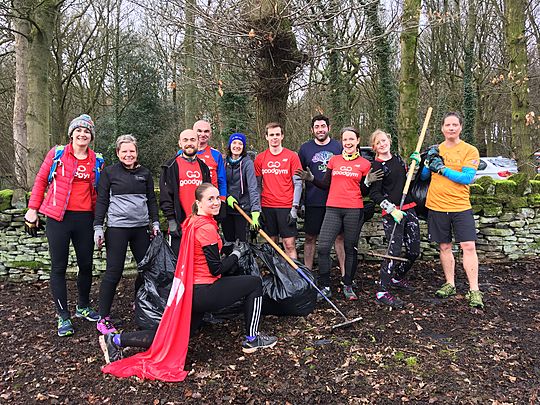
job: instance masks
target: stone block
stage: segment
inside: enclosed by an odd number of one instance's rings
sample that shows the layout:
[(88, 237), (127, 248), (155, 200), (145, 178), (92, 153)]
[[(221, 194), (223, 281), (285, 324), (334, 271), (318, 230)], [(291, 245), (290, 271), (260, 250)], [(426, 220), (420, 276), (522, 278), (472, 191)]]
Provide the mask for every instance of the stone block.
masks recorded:
[(501, 222), (501, 219), (497, 217), (480, 217), (479, 219), (479, 223), (482, 224), (495, 224)]
[(522, 228), (527, 224), (526, 221), (522, 220), (515, 220), (517, 221), (512, 221), (508, 223), (509, 226), (513, 228)]
[(511, 180), (496, 180), (494, 181), (495, 189), (495, 195), (498, 196), (512, 196), (516, 195), (517, 189), (517, 183)]
[(485, 217), (498, 217), (502, 214), (503, 210), (501, 205), (489, 205), (491, 206), (484, 205), (483, 209), (483, 213)]
[(510, 236), (514, 234), (514, 231), (510, 229), (499, 229), (488, 228), (481, 230), (484, 235), (494, 236), (498, 236), (502, 237), (506, 236)]

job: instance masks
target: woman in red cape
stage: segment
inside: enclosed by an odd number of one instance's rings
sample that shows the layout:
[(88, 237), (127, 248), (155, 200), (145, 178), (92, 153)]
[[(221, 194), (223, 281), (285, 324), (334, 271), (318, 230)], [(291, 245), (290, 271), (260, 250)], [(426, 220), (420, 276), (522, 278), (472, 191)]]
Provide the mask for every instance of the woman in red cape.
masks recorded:
[[(261, 314), (262, 296), (262, 284), (259, 277), (246, 275), (221, 277), (236, 267), (238, 260), (248, 249), (247, 244), (237, 244), (230, 255), (222, 259), (220, 253), (222, 242), (219, 236), (217, 224), (213, 217), (218, 213), (221, 202), (218, 189), (209, 183), (203, 183), (195, 191), (196, 200), (193, 205), (192, 214), (183, 224), (183, 234), (175, 276), (165, 311), (157, 331), (140, 331), (100, 336), (100, 345), (105, 355), (106, 362), (114, 361), (102, 368), (102, 372), (121, 377), (135, 376), (142, 378), (172, 382), (183, 381), (189, 372), (184, 369), (190, 334), (190, 324), (197, 325), (205, 312), (212, 312), (230, 305), (245, 297), (244, 314), (246, 338), (242, 344), (242, 350), (248, 354), (261, 348), (272, 347), (277, 343), (277, 338), (259, 333), (258, 328)], [(122, 360), (122, 348), (127, 346), (145, 347), (150, 349)]]

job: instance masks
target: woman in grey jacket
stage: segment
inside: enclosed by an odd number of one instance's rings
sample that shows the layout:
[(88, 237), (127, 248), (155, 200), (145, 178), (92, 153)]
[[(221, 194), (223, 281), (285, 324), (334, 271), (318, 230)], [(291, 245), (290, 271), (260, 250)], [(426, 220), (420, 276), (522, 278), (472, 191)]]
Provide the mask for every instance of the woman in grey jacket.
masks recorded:
[[(141, 166), (137, 161), (138, 154), (137, 141), (132, 135), (120, 135), (116, 141), (116, 152), (120, 161), (114, 165), (108, 166), (103, 170), (98, 188), (98, 195), (94, 223), (94, 239), (96, 244), (100, 249), (105, 239), (106, 244), (107, 262), (105, 273), (102, 277), (99, 296), (99, 311), (100, 319), (97, 324), (97, 329), (103, 334), (113, 333), (117, 332), (109, 317), (115, 292), (122, 275), (128, 244), (137, 263), (143, 259), (150, 242), (149, 233), (150, 225), (155, 236), (159, 232), (158, 211), (153, 180), (151, 173), (147, 168)], [(107, 216), (107, 231), (103, 233), (103, 225)], [(139, 277), (136, 283), (136, 290), (142, 281)]]
[(229, 137), (226, 163), (227, 185), (227, 215), (225, 219), (222, 223), (222, 227), (224, 238), (227, 242), (233, 242), (237, 240), (243, 241), (247, 241), (247, 222), (234, 208), (234, 203), (236, 203), (245, 211), (250, 211), (254, 230), (260, 227), (259, 220), (261, 208), (253, 161), (246, 154), (246, 138), (244, 134), (240, 133), (234, 133)]

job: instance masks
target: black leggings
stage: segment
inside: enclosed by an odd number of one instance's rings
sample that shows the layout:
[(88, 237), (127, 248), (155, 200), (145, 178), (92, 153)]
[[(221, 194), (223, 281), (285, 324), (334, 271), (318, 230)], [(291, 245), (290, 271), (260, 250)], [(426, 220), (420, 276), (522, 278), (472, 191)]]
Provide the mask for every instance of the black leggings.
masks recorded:
[(92, 280), (92, 273), (94, 242), (93, 237), (93, 212), (66, 211), (63, 221), (57, 221), (51, 218), (47, 218), (46, 232), (51, 260), (51, 268), (50, 281), (51, 291), (58, 315), (65, 319), (70, 317), (67, 300), (66, 273), (68, 262), (70, 241), (72, 241), (75, 250), (78, 268), (77, 282), (78, 294), (78, 306), (82, 308), (90, 306), (90, 292)]
[(245, 218), (240, 215), (236, 214), (232, 214), (228, 213), (226, 218), (222, 222), (222, 227), (224, 239), (228, 242), (235, 242), (237, 239), (245, 243), (247, 240), (248, 223)]
[(327, 207), (319, 237), (318, 257), (319, 263), (319, 282), (322, 288), (330, 286), (330, 275), (331, 263), (330, 252), (337, 236), (343, 228), (344, 237), (345, 259), (345, 274), (343, 278), (343, 283), (348, 286), (352, 284), (357, 268), (358, 259), (357, 250), (357, 246), (360, 233), (363, 222), (363, 209), (359, 208), (343, 208)]
[[(390, 243), (389, 255), (397, 257), (400, 256), (403, 243), (405, 247), (407, 262), (388, 260), (384, 260), (380, 270), (380, 291), (386, 291), (392, 277), (402, 279), (410, 269), (420, 253), (420, 231), (418, 219), (414, 209), (409, 209), (405, 211), (407, 215), (396, 226), (391, 245)], [(383, 225), (387, 241), (389, 242), (395, 222), (390, 214), (383, 217)]]
[[(99, 313), (102, 318), (109, 315), (110, 313), (117, 286), (122, 276), (128, 244), (137, 263), (143, 259), (148, 248), (150, 241), (147, 227), (123, 228), (109, 227), (106, 231), (105, 236), (107, 259), (106, 270), (102, 278), (99, 295)], [(136, 289), (141, 280), (139, 275), (136, 282)]]
[[(194, 285), (192, 307), (191, 331), (192, 331), (198, 326), (205, 312), (213, 312), (233, 304), (240, 299), (245, 297), (244, 309), (244, 317), (246, 336), (257, 336), (260, 319), (262, 303), (262, 283), (260, 278), (256, 276), (246, 275), (237, 276), (223, 277), (212, 284), (208, 284)], [(131, 346), (136, 347), (149, 348), (153, 341), (156, 331), (144, 330), (121, 334), (121, 347), (127, 347)]]

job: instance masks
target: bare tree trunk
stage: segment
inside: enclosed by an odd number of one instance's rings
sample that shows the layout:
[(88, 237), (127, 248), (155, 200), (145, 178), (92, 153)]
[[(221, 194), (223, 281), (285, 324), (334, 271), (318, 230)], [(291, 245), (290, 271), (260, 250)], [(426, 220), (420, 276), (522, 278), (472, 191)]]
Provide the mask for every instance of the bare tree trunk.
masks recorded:
[(509, 59), (508, 76), (511, 92), (511, 143), (520, 171), (531, 177), (535, 175), (535, 169), (532, 159), (533, 150), (532, 146), (531, 131), (527, 121), (527, 115), (529, 111), (528, 86), (529, 81), (528, 74), (528, 64), (525, 25), (525, 12), (528, 6), (527, 0), (505, 0), (506, 34), (506, 43)]
[(186, 20), (184, 46), (184, 53), (183, 57), (184, 63), (184, 81), (185, 85), (184, 94), (184, 126), (187, 128), (192, 127), (196, 120), (198, 111), (197, 103), (196, 69), (194, 60), (195, 50), (195, 14), (196, 0), (187, 0), (185, 4), (185, 16)]
[(396, 82), (391, 67), (392, 52), (388, 37), (385, 34), (379, 18), (378, 9), (380, 1), (370, 1), (367, 5), (367, 16), (375, 41), (375, 54), (378, 67), (378, 109), (384, 124), (385, 130), (389, 132), (393, 140), (394, 145), (398, 146), (397, 103), (397, 99)]
[[(27, 189), (27, 171), (28, 161), (27, 136), (26, 115), (28, 103), (28, 79), (27, 75), (28, 71), (28, 37), (30, 33), (30, 25), (29, 21), (23, 18), (14, 18), (15, 38), (15, 52), (16, 68), (15, 75), (16, 79), (13, 114), (13, 138), (15, 157), (15, 162), (14, 166), (16, 183), (21, 187)], [(24, 8), (23, 1), (17, 1), (13, 3), (15, 11), (23, 12)]]
[(474, 133), (477, 105), (477, 100), (474, 83), (473, 66), (475, 61), (474, 54), (474, 49), (476, 29), (476, 8), (473, 1), (469, 2), (467, 21), (467, 26), (465, 38), (464, 57), (463, 88), (463, 105), (464, 125), (462, 137), (465, 141), (472, 144), (476, 143)]
[(49, 70), (51, 55), (50, 49), (56, 20), (58, 12), (58, 0), (53, 0), (33, 1), (32, 20), (34, 24), (29, 36), (28, 63), (28, 107), (26, 115), (26, 121), (28, 133), (27, 143), (28, 147), (28, 160), (27, 183), (32, 184), (43, 159), (50, 146), (50, 111)]
[(286, 126), (286, 110), (290, 83), (299, 66), (304, 62), (304, 56), (298, 49), (296, 39), (292, 29), (291, 22), (283, 16), (286, 5), (280, 1), (274, 2), (270, 0), (259, 0), (255, 6), (248, 12), (247, 22), (253, 29), (257, 36), (257, 44), (256, 55), (259, 61), (255, 71), (257, 78), (255, 85), (255, 91), (257, 102), (257, 127), (259, 133), (264, 133), (264, 125), (271, 121), (278, 121)]
[(401, 57), (400, 80), (400, 102), (398, 120), (399, 130), (400, 150), (406, 157), (412, 152), (416, 146), (419, 126), (418, 121), (419, 74), (416, 58), (416, 52), (418, 37), (418, 27), (420, 12), (421, 0), (405, 0), (402, 19), (403, 30), (400, 37)]

